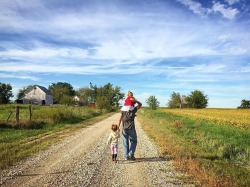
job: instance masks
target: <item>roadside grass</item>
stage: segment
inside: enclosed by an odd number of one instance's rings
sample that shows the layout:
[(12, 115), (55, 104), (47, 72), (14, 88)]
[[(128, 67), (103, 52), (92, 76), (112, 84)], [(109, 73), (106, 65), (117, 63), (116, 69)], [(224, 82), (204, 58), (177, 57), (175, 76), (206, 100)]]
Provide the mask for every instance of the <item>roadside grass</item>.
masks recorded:
[[(22, 120), (23, 125), (16, 125), (13, 120), (6, 126), (2, 119), (2, 125), (0, 128), (0, 170), (4, 169), (15, 164), (16, 163), (33, 155), (40, 151), (41, 151), (69, 136), (74, 134), (78, 130), (87, 126), (91, 125), (108, 117), (115, 113), (111, 113), (101, 112), (98, 110), (90, 108), (79, 107), (74, 109), (74, 107), (64, 107), (64, 109), (60, 107), (56, 109), (48, 107), (44, 107), (34, 106), (33, 109), (34, 118), (34, 122), (30, 122), (27, 120)], [(34, 128), (28, 125), (28, 123), (35, 123), (39, 124), (39, 127), (37, 126)], [(49, 117), (53, 116), (57, 116), (56, 111), (60, 109), (59, 117), (51, 118)], [(28, 106), (21, 106), (26, 110)], [(23, 112), (22, 116), (27, 116), (27, 114)], [(3, 106), (1, 106), (0, 110), (3, 111)], [(37, 110), (37, 113), (34, 111)]]
[(223, 186), (227, 187), (250, 186), (250, 146), (250, 130), (235, 127), (230, 125), (228, 126), (204, 120), (196, 120), (186, 116), (182, 117), (165, 112), (160, 109), (153, 111), (143, 107), (138, 114), (138, 118), (143, 128), (155, 141), (159, 147), (163, 156), (172, 156), (176, 167), (192, 175), (197, 181), (200, 186)]
[[(63, 106), (44, 106), (32, 105), (31, 108), (32, 113), (30, 121), (29, 105), (18, 105), (20, 109), (19, 112), (19, 123), (16, 123), (15, 118), (15, 109), (16, 105), (12, 104), (7, 105), (0, 105), (0, 128), (24, 128), (31, 129), (42, 128), (46, 124), (70, 123), (77, 123), (83, 120), (91, 118), (100, 115), (106, 112), (93, 108), (85, 107)], [(7, 120), (10, 114), (10, 117), (8, 121)]]

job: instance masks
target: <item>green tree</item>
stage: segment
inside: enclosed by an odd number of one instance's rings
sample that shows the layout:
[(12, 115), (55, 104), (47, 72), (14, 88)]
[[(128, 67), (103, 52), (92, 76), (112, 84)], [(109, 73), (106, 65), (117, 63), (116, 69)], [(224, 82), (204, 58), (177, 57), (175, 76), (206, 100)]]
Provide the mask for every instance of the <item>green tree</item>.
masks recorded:
[(182, 100), (180, 93), (177, 93), (173, 92), (170, 97), (170, 101), (169, 99), (167, 106), (170, 108), (181, 108), (181, 104)]
[(17, 98), (21, 98), (21, 97), (25, 96), (25, 92), (34, 86), (35, 85), (29, 85), (25, 87), (25, 85), (23, 88), (19, 89), (17, 94)]
[(10, 98), (13, 97), (12, 88), (13, 87), (9, 84), (1, 83), (0, 81), (0, 104), (6, 104), (10, 102)]
[(149, 97), (146, 101), (146, 102), (152, 110), (156, 110), (157, 108), (157, 106), (158, 108), (160, 103), (156, 98), (156, 97), (152, 95), (152, 96)]
[(83, 105), (87, 105), (95, 99), (93, 99), (94, 91), (94, 90), (89, 87), (84, 87), (79, 89), (76, 91), (76, 95), (79, 97), (79, 103), (81, 103)]
[(60, 104), (70, 105), (74, 105), (75, 103), (75, 102), (72, 97), (73, 96), (66, 95), (62, 95), (61, 99), (60, 100)]
[(63, 82), (59, 82), (57, 83), (52, 83), (52, 85), (50, 85), (48, 89), (49, 89), (49, 90), (52, 94), (54, 99), (54, 103), (57, 104), (69, 104), (68, 102), (64, 103), (66, 102), (64, 101), (68, 99), (62, 99), (67, 97), (65, 96), (71, 97), (71, 100), (73, 100), (73, 96), (75, 95), (75, 92), (71, 84)]
[(241, 104), (240, 108), (250, 108), (250, 100), (246, 100), (244, 98), (241, 102)]
[(186, 101), (188, 102), (188, 106), (192, 108), (206, 108), (208, 104), (208, 99), (207, 95), (204, 95), (202, 91), (196, 90), (195, 90), (191, 92), (191, 94), (186, 97)]
[(96, 103), (97, 107), (101, 109), (105, 109), (109, 111), (113, 110), (114, 107), (118, 107), (119, 106), (119, 102), (122, 98), (123, 100), (124, 95), (125, 94), (121, 93), (121, 88), (117, 86), (115, 87), (113, 87), (113, 85), (109, 83), (106, 84), (106, 85), (98, 87), (95, 85), (90, 84), (90, 86), (93, 91), (93, 96), (94, 100)]

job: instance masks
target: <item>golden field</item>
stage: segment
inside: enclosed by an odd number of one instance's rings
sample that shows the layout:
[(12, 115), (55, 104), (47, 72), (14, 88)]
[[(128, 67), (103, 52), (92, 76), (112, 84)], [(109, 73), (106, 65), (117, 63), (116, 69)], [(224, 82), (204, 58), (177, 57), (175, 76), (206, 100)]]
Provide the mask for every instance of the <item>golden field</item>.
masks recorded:
[(230, 125), (241, 128), (248, 129), (250, 128), (250, 110), (246, 109), (163, 109), (163, 111), (173, 114), (181, 116), (185, 116), (190, 117), (196, 120), (204, 120), (221, 124), (226, 125)]

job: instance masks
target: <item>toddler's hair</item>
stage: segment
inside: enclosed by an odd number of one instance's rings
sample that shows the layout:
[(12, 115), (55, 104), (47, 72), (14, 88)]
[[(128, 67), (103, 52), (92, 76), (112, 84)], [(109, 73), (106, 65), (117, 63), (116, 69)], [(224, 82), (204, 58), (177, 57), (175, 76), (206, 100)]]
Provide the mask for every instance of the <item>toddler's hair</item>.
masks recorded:
[(133, 96), (133, 92), (130, 91), (130, 89), (127, 93), (127, 96)]
[(113, 132), (114, 130), (114, 132), (118, 130), (118, 125), (114, 124), (112, 124), (111, 128)]

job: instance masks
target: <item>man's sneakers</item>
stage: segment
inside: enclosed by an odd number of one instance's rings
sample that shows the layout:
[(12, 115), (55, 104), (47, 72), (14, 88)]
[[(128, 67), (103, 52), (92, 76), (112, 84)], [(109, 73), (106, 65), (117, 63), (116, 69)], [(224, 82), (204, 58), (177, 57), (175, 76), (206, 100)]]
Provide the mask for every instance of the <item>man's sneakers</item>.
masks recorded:
[(133, 161), (137, 159), (133, 156), (135, 155), (130, 155), (127, 157), (125, 157), (125, 160), (132, 160)]
[(126, 157), (125, 160), (135, 160), (137, 159), (133, 156), (135, 155), (129, 155), (127, 159)]

